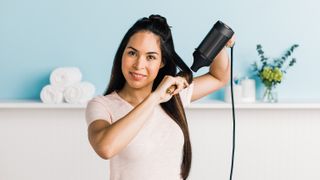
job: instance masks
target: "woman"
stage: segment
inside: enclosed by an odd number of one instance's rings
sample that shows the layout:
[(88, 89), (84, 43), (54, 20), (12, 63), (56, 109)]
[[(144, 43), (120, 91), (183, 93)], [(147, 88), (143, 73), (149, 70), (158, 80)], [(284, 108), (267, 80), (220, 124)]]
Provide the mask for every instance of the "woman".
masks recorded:
[[(188, 127), (183, 107), (189, 103), (207, 95), (224, 86), (229, 79), (229, 62), (227, 53), (224, 48), (217, 56), (212, 64), (208, 73), (193, 79), (192, 73), (175, 51), (170, 28), (167, 23), (165, 18), (159, 15), (152, 15), (147, 18), (140, 19), (128, 30), (120, 44), (115, 56), (110, 82), (105, 95), (96, 97), (89, 102), (86, 111), (86, 117), (88, 125), (88, 134), (90, 143), (98, 155), (104, 159), (110, 159), (110, 180), (173, 180), (184, 179), (188, 177), (191, 165), (191, 148)], [(230, 47), (233, 43), (233, 38), (226, 44)], [(177, 67), (180, 71), (177, 76)]]

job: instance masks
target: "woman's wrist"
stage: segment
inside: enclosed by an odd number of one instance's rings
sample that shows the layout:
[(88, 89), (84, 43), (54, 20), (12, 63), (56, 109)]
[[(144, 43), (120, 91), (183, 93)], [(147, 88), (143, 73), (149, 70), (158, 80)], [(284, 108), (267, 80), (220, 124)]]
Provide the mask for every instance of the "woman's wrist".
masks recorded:
[(152, 92), (152, 94), (151, 92), (147, 98), (148, 102), (149, 100), (152, 105), (156, 105), (160, 104), (160, 96), (158, 95), (154, 92)]

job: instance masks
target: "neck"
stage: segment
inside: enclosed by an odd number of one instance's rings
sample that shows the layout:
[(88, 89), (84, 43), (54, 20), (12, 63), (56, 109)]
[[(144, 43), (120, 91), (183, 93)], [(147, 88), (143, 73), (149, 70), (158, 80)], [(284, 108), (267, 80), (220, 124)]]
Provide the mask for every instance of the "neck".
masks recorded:
[(132, 105), (135, 106), (142, 102), (148, 95), (150, 95), (152, 88), (152, 86), (143, 88), (136, 89), (131, 87), (126, 83), (124, 87), (118, 93), (121, 97)]

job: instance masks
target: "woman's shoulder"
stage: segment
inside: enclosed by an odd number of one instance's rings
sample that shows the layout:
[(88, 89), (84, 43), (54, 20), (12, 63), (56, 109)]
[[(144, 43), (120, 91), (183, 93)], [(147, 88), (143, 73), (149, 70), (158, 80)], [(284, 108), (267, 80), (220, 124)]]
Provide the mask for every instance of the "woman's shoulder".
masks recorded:
[(113, 96), (112, 92), (111, 94), (105, 95), (106, 96), (99, 95), (92, 98), (88, 103), (86, 109), (86, 118), (88, 126), (91, 123), (96, 120), (101, 119), (108, 121), (111, 124), (114, 118), (114, 117), (112, 113), (113, 111), (113, 105), (112, 107), (114, 97)]
[(115, 103), (117, 101), (116, 92), (112, 92), (112, 93), (105, 95), (99, 95), (92, 98), (89, 102), (89, 103), (93, 103), (94, 102), (103, 104), (107, 105), (105, 104)]
[(125, 103), (118, 95), (115, 91), (111, 93), (103, 96), (103, 95), (96, 96), (88, 102), (88, 104), (86, 109), (88, 122), (90, 122), (94, 119), (111, 119), (110, 123), (114, 122), (129, 112), (132, 108)]

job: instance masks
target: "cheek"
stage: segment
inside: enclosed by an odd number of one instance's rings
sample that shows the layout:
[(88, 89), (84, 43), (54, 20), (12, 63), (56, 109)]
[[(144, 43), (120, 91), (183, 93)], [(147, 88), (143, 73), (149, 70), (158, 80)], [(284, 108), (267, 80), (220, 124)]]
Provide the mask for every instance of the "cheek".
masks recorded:
[(121, 63), (121, 67), (122, 73), (126, 72), (126, 69), (127, 71), (130, 66), (131, 66), (129, 62), (128, 64), (129, 61), (125, 61), (127, 60), (123, 58)]
[(158, 64), (155, 64), (151, 66), (149, 66), (149, 70), (152, 74), (153, 76), (157, 76), (158, 73), (160, 69), (160, 64), (156, 63)]

